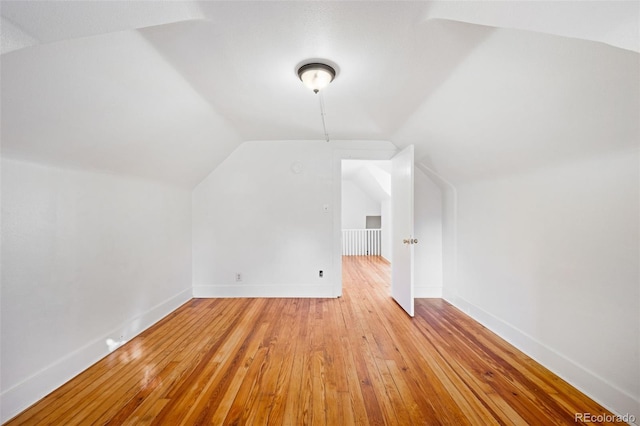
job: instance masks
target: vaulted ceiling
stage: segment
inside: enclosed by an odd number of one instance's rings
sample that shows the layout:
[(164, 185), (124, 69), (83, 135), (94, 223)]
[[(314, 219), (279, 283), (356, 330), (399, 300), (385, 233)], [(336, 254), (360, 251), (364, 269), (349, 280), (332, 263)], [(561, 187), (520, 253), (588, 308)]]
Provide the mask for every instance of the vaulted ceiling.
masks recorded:
[(1, 2), (2, 156), (145, 177), (191, 187), (196, 184), (245, 140), (323, 139), (318, 99), (296, 79), (296, 67), (309, 58), (327, 59), (338, 65), (338, 77), (323, 93), (328, 131), (332, 139), (390, 140), (399, 147), (416, 144), (417, 161), (456, 182), (540, 167), (546, 164), (639, 146), (639, 2), (269, 2), (117, 2)]
[(371, 160), (343, 160), (341, 166), (342, 180), (351, 182), (355, 185), (373, 201), (380, 203), (388, 199), (391, 195), (391, 160), (385, 160), (379, 161)]

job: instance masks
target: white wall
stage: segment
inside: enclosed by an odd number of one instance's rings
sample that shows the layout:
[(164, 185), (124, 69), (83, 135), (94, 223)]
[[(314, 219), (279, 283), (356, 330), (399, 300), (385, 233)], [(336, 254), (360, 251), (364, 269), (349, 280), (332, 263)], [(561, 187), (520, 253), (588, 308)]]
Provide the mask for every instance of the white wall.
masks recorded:
[[(334, 180), (332, 173), (333, 154), (332, 144), (316, 141), (262, 141), (244, 143), (203, 181), (193, 190), (193, 274), (194, 296), (200, 297), (248, 296), (261, 297), (334, 297), (333, 283), (340, 280), (333, 266), (334, 234), (333, 194)], [(236, 282), (235, 273), (242, 274), (242, 282)], [(300, 172), (295, 174), (295, 163), (301, 166)], [(324, 278), (319, 278), (319, 270), (324, 271)]]
[(442, 192), (442, 262), (443, 283), (442, 297), (449, 301), (454, 301), (457, 294), (457, 191), (455, 186), (441, 182), (440, 188)]
[(640, 418), (640, 374), (639, 177), (639, 151), (633, 150), (579, 161), (535, 171), (458, 186), (457, 233), (457, 288), (452, 301), (534, 358), (604, 405), (621, 414), (631, 413)]
[(420, 169), (416, 168), (414, 174), (414, 235), (418, 240), (418, 244), (414, 246), (414, 294), (416, 298), (433, 297), (442, 297), (443, 276), (442, 257), (442, 194), (440, 188)]
[(342, 229), (366, 229), (366, 216), (381, 216), (381, 204), (370, 197), (351, 180), (345, 178), (342, 182)]
[(2, 159), (2, 238), (1, 357), (2, 421), (7, 420), (108, 353), (107, 338), (128, 340), (191, 298), (191, 216), (190, 191), (137, 179), (84, 171), (67, 170), (6, 159)]
[[(245, 142), (193, 190), (193, 285), (195, 297), (337, 297), (342, 293), (341, 260), (341, 160), (349, 159), (388, 160), (398, 149), (388, 141), (332, 141), (328, 143), (324, 141), (261, 141)], [(236, 282), (236, 273), (241, 273), (242, 281)], [(318, 276), (319, 269), (325, 273), (323, 279)]]
[(392, 262), (392, 250), (391, 245), (392, 239), (392, 235), (391, 198), (386, 199), (382, 200), (381, 205), (381, 218), (382, 222), (381, 239), (381, 254), (387, 261)]

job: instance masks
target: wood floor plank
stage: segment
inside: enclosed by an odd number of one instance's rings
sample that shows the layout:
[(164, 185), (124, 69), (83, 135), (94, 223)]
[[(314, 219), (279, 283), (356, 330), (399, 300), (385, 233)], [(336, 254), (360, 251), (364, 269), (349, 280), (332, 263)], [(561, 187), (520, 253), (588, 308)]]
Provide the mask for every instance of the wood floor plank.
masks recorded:
[(380, 257), (351, 256), (343, 258), (343, 296), (336, 299), (194, 299), (189, 302), (7, 423), (11, 426), (49, 424), (80, 425), (104, 424), (151, 425), (235, 424), (266, 425), (526, 425), (575, 425), (575, 413), (607, 414), (607, 410), (443, 300), (417, 299), (414, 319), (407, 316), (389, 295), (390, 265)]

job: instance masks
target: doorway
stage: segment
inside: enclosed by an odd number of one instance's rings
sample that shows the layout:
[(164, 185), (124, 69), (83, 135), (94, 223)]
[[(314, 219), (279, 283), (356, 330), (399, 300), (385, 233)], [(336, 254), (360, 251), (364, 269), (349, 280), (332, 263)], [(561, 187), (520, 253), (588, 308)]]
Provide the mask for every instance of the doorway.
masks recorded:
[[(392, 260), (391, 296), (409, 316), (414, 316), (414, 248), (418, 241), (414, 234), (414, 147), (411, 145), (389, 156), (390, 161), (376, 162), (340, 158), (340, 199), (336, 205), (345, 206), (338, 214), (338, 220), (340, 251), (340, 264), (344, 255), (382, 255), (385, 259)], [(373, 234), (373, 245), (371, 241), (371, 230), (366, 230), (366, 216), (381, 216), (381, 228)], [(365, 208), (372, 208), (370, 212), (362, 211), (362, 203), (357, 203), (358, 199), (365, 199)], [(383, 241), (381, 234), (384, 229), (391, 237)], [(355, 184), (356, 190), (348, 189), (351, 183)], [(348, 229), (349, 225), (355, 225), (357, 229)], [(388, 218), (382, 218), (384, 210)], [(341, 285), (338, 294), (343, 294)], [(367, 198), (375, 203), (366, 202)], [(389, 207), (383, 210), (383, 204)], [(371, 253), (372, 247), (375, 252)]]
[(341, 226), (342, 256), (380, 256), (391, 262), (391, 173), (391, 162), (387, 160), (341, 160)]

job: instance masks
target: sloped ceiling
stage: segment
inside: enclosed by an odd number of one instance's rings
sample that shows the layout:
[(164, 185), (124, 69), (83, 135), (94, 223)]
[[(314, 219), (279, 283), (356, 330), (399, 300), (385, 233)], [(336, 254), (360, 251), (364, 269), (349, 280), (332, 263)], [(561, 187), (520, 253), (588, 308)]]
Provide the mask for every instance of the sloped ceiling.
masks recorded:
[(379, 203), (390, 198), (391, 192), (391, 161), (357, 160), (343, 160), (341, 169), (343, 182), (348, 181), (353, 183), (371, 199)]
[(322, 139), (318, 97), (304, 88), (295, 76), (296, 67), (307, 58), (325, 58), (339, 65), (338, 76), (324, 93), (328, 131), (334, 139), (387, 139), (400, 147), (416, 144), (417, 161), (454, 181), (469, 180), (612, 150), (638, 147), (638, 19), (638, 2), (123, 2), (2, 2), (2, 144), (3, 156), (140, 176), (193, 187), (244, 140)]

